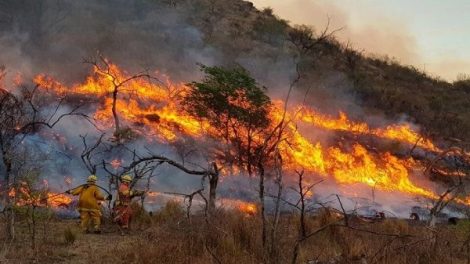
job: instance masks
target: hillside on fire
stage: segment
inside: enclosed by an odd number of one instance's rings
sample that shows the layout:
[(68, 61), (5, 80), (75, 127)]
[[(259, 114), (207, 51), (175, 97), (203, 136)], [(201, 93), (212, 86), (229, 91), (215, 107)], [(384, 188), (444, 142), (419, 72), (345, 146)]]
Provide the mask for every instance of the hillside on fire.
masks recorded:
[(252, 2), (237, 0), (63, 0), (0, 0), (0, 239), (0, 263), (382, 263), (470, 263), (470, 141), (470, 78), (464, 74), (452, 83), (386, 55), (374, 55), (336, 37), (345, 27), (334, 27), (333, 18), (325, 14), (326, 25), (299, 25), (279, 17), (272, 8), (257, 9)]

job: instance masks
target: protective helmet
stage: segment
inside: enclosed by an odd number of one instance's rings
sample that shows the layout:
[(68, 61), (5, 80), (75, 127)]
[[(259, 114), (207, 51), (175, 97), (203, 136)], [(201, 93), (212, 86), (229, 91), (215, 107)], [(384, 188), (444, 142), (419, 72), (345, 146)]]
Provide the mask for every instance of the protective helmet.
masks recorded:
[(91, 175), (87, 178), (87, 182), (96, 182), (97, 180), (97, 176), (95, 175)]
[(129, 175), (125, 175), (121, 177), (121, 181), (123, 182), (127, 182), (128, 183), (132, 181), (132, 177)]

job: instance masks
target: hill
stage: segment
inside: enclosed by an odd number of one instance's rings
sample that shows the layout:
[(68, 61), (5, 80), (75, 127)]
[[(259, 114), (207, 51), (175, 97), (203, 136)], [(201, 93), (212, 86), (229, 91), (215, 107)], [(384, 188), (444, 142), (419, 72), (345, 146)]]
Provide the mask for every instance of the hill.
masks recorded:
[(386, 57), (369, 57), (334, 39), (334, 29), (310, 28), (292, 25), (273, 14), (272, 9), (258, 10), (249, 1), (235, 0), (151, 0), (135, 2), (119, 1), (65, 1), (60, 4), (54, 1), (21, 1), (3, 0), (0, 29), (4, 36), (0, 42), (5, 48), (0, 61), (13, 71), (21, 70), (25, 73), (51, 72), (71, 81), (84, 72), (80, 64), (81, 59), (99, 50), (127, 68), (157, 67), (176, 79), (187, 80), (196, 75), (195, 63), (218, 64), (239, 64), (249, 69), (259, 81), (273, 91), (285, 90), (296, 76), (296, 62), (301, 77), (295, 88), (300, 91), (310, 90), (308, 103), (324, 111), (336, 114), (340, 110), (346, 111), (356, 118), (364, 119), (382, 112), (390, 119), (396, 120), (405, 118), (422, 126), (424, 132), (436, 138), (456, 138), (466, 141), (470, 134), (470, 112), (469, 82), (465, 80), (450, 83), (431, 76), (411, 66), (405, 66), (394, 60)]
[[(447, 82), (389, 58), (368, 56), (335, 39), (336, 28), (316, 28), (294, 25), (276, 16), (271, 9), (257, 10), (250, 2), (238, 0), (63, 0), (0, 0), (0, 65), (6, 65), (6, 76), (0, 67), (0, 94), (9, 105), (3, 108), (1, 163), (3, 198), (0, 226), (5, 243), (0, 252), (0, 262), (145, 263), (430, 263), (463, 262), (469, 258), (468, 220), (454, 226), (397, 219), (396, 215), (406, 218), (415, 205), (434, 221), (446, 213), (452, 225), (457, 223), (455, 216), (468, 217), (466, 208), (470, 203), (461, 178), (469, 174), (468, 160), (459, 148), (445, 151), (450, 144), (468, 147), (470, 120), (469, 81), (464, 78), (454, 83)], [(73, 211), (75, 204), (64, 190), (80, 184), (85, 174), (97, 174), (99, 183), (114, 194), (122, 176), (128, 172), (134, 176), (135, 188), (147, 189), (147, 196), (133, 206), (137, 214), (130, 236), (121, 237), (108, 211), (103, 206), (103, 235), (80, 234), (75, 222), (56, 217), (53, 211), (65, 207)], [(197, 107), (203, 113), (215, 102), (226, 102), (210, 117), (192, 115), (179, 104), (195, 86), (217, 91), (233, 90), (232, 95), (198, 97), (209, 103)], [(259, 106), (246, 100), (247, 92), (238, 88), (254, 89), (254, 93), (273, 100), (273, 104), (261, 104), (270, 117), (254, 126), (251, 109)], [(284, 107), (276, 99), (286, 99), (291, 87), (290, 106), (283, 116), (296, 117), (301, 104), (305, 104), (305, 121), (277, 123)], [(198, 63), (217, 66), (201, 74)], [(217, 127), (206, 126), (225, 117), (228, 121)], [(168, 196), (181, 198), (186, 204), (168, 201)], [(440, 175), (439, 183), (427, 179), (434, 174)], [(165, 205), (163, 209), (150, 212), (155, 204)], [(68, 199), (54, 205), (51, 197)], [(384, 218), (385, 212), (398, 213), (389, 219)], [(6, 240), (7, 233), (13, 238), (15, 226), (17, 239)], [(227, 66), (242, 65), (248, 72)], [(34, 97), (34, 91), (44, 92), (43, 97)], [(237, 111), (224, 111), (234, 105)], [(231, 120), (234, 115), (245, 121)], [(144, 203), (149, 211), (140, 210)], [(343, 122), (338, 128), (330, 125)]]

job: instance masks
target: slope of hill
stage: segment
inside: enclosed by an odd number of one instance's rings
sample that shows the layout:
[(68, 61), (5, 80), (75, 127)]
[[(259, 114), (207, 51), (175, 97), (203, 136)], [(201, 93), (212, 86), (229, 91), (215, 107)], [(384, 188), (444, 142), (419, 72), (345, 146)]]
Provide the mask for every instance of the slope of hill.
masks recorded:
[[(340, 110), (353, 118), (381, 128), (397, 121), (407, 121), (420, 125), (425, 135), (439, 140), (465, 145), (465, 141), (447, 140), (451, 138), (466, 139), (470, 134), (470, 85), (468, 80), (449, 83), (389, 59), (368, 57), (335, 40), (333, 28), (323, 29), (292, 25), (276, 16), (270, 9), (258, 10), (250, 2), (238, 0), (150, 0), (140, 1), (118, 0), (42, 0), (0, 0), (0, 63), (7, 66), (7, 82), (30, 84), (36, 74), (43, 73), (63, 84), (57, 86), (68, 92), (92, 79), (86, 77), (91, 67), (79, 62), (99, 51), (124, 70), (133, 73), (146, 69), (155, 69), (175, 83), (198, 80), (201, 74), (196, 64), (219, 65), (240, 64), (251, 72), (258, 82), (266, 86), (271, 97), (284, 99), (290, 86), (295, 87), (290, 103), (305, 103), (322, 113), (337, 115)], [(0, 262), (27, 263), (67, 262), (74, 263), (296, 263), (444, 263), (468, 260), (468, 221), (461, 221), (455, 228), (439, 224), (434, 230), (417, 221), (412, 224), (403, 219), (385, 219), (377, 212), (365, 217), (355, 216), (357, 205), (369, 199), (360, 197), (343, 206), (339, 196), (327, 186), (315, 190), (311, 202), (316, 204), (322, 191), (339, 203), (342, 210), (319, 209), (315, 213), (299, 214), (298, 200), (291, 213), (266, 214), (266, 224), (254, 203), (246, 213), (240, 208), (224, 208), (223, 204), (207, 216), (202, 210), (191, 214), (188, 204), (168, 202), (164, 208), (154, 213), (140, 210), (144, 200), (134, 204), (137, 214), (131, 235), (120, 239), (119, 231), (109, 214), (104, 215), (103, 235), (80, 234), (74, 222), (55, 218), (50, 209), (28, 204), (18, 206), (16, 217), (18, 238), (0, 249)], [(337, 162), (348, 153), (331, 152), (335, 158), (324, 176), (333, 170), (346, 177), (332, 188), (342, 185), (353, 191), (346, 194), (357, 198), (357, 190), (372, 195), (372, 206), (379, 205), (377, 184), (404, 183), (405, 187), (420, 191), (408, 179), (407, 169), (396, 161), (409, 153), (395, 157), (392, 143), (382, 145), (384, 157), (395, 162), (379, 171), (369, 169), (378, 167), (365, 152), (366, 148), (355, 148), (359, 155), (358, 162), (346, 162), (343, 170), (337, 170)], [(79, 159), (80, 154), (86, 156), (86, 143), (87, 128), (76, 120), (69, 120), (59, 132), (46, 139), (46, 146), (60, 146), (60, 153), (39, 164), (46, 169), (40, 173), (61, 182), (61, 191), (76, 183), (87, 173)], [(122, 143), (109, 128), (106, 140), (111, 149), (102, 151), (96, 161), (104, 167), (109, 163), (117, 172), (138, 155)], [(172, 191), (177, 186), (186, 191), (201, 184), (200, 178), (183, 179), (180, 173), (162, 167), (158, 170), (165, 177), (150, 187), (153, 175), (148, 176), (147, 188), (157, 197), (160, 191)], [(224, 180), (218, 198), (253, 198), (264, 206), (264, 197), (257, 196), (256, 176), (240, 185), (235, 176)], [(166, 152), (166, 145), (137, 139), (132, 146), (143, 152)], [(399, 199), (405, 192), (397, 192), (384, 198), (397, 203), (406, 218), (410, 208)], [(340, 146), (343, 142), (338, 139), (357, 136), (335, 131), (331, 141)], [(318, 152), (301, 152), (309, 146), (299, 144), (299, 156), (318, 157)], [(353, 185), (347, 185), (349, 176), (363, 176), (368, 185), (352, 181)], [(104, 104), (105, 95), (75, 93), (78, 98), (100, 96), (99, 104)], [(160, 124), (160, 115), (143, 113), (143, 117)], [(144, 107), (159, 105), (160, 100), (148, 100)], [(262, 227), (268, 229), (268, 240), (263, 242)], [(133, 141), (132, 129), (122, 129), (130, 135), (125, 140)], [(372, 145), (371, 152), (378, 155), (382, 150)], [(97, 171), (102, 181), (106, 181), (105, 172)], [(135, 122), (136, 116), (130, 116), (136, 127), (144, 123)], [(0, 229), (5, 229), (6, 221), (0, 221)], [(450, 182), (458, 177), (444, 177)], [(16, 209), (3, 211), (5, 216)], [(107, 89), (96, 89), (108, 95)], [(302, 173), (297, 172), (301, 186)], [(158, 136), (159, 130), (148, 137)], [(85, 152), (79, 153), (83, 143)], [(144, 93), (140, 98), (151, 98)]]
[[(377, 58), (364, 56), (361, 52), (348, 48), (346, 44), (337, 42), (329, 33), (336, 29), (328, 29), (325, 39), (319, 39), (321, 32), (325, 29), (316, 29), (310, 37), (306, 31), (304, 42), (311, 41), (314, 45), (300, 54), (300, 69), (301, 79), (297, 89), (311, 89), (314, 98), (319, 95), (326, 96), (329, 102), (337, 100), (337, 96), (351, 95), (349, 99), (367, 109), (361, 114), (379, 111), (383, 112), (392, 119), (398, 119), (405, 115), (411, 120), (421, 125), (428, 134), (438, 137), (466, 139), (470, 134), (470, 99), (468, 95), (470, 88), (469, 82), (464, 80), (452, 84), (427, 74), (411, 66), (405, 66), (387, 57)], [(261, 60), (265, 64), (272, 65), (272, 69), (268, 67), (258, 76), (269, 78), (283, 70), (292, 73), (294, 66), (286, 62), (292, 54), (292, 32), (298, 31), (299, 27), (292, 26), (285, 21), (277, 17), (268, 9), (261, 11), (255, 9), (251, 3), (242, 1), (199, 1), (200, 6), (191, 12), (191, 21), (204, 33), (206, 41), (223, 50), (228, 62), (234, 61), (244, 64), (247, 58), (258, 58), (258, 64), (248, 59), (247, 68), (258, 69)], [(337, 109), (349, 106), (337, 101)], [(322, 107), (323, 98), (317, 102), (313, 99), (311, 103), (319, 103), (318, 107)], [(287, 65), (292, 68), (276, 68), (280, 65)], [(185, 5), (182, 0), (179, 5)]]
[(4, 33), (0, 43), (6, 48), (0, 58), (0, 62), (13, 70), (28, 68), (25, 73), (45, 71), (61, 74), (66, 69), (67, 73), (60, 76), (74, 80), (74, 73), (83, 73), (83, 67), (78, 66), (81, 58), (88, 56), (98, 49), (118, 62), (130, 67), (157, 66), (175, 78), (187, 80), (197, 74), (194, 63), (221, 64), (240, 64), (252, 71), (259, 81), (275, 91), (283, 91), (296, 76), (294, 59), (299, 62), (301, 78), (295, 89), (302, 91), (311, 90), (308, 102), (324, 111), (335, 113), (339, 110), (346, 110), (356, 117), (362, 118), (382, 112), (392, 119), (406, 118), (421, 125), (427, 133), (438, 137), (467, 139), (470, 134), (470, 100), (468, 96), (470, 85), (465, 81), (452, 84), (430, 76), (414, 68), (386, 58), (375, 58), (367, 57), (334, 39), (334, 34), (318, 39), (322, 28), (316, 28), (313, 34), (300, 30), (303, 48), (299, 54), (292, 44), (293, 31), (299, 33), (299, 28), (275, 16), (270, 9), (258, 10), (250, 2), (238, 0), (215, 1), (211, 0), (150, 0), (132, 3), (124, 1), (67, 1), (60, 3), (53, 1), (16, 1), (6, 0), (1, 2), (3, 11), (0, 15), (0, 31)]

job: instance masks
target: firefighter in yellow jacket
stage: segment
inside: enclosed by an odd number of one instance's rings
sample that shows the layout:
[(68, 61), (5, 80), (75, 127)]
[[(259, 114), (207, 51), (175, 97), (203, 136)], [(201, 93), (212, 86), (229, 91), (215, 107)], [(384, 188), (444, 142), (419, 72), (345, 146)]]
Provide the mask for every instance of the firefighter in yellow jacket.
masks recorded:
[(106, 199), (101, 193), (97, 186), (96, 187), (97, 176), (93, 175), (90, 175), (87, 180), (87, 183), (76, 188), (66, 192), (73, 195), (79, 195), (78, 208), (80, 215), (80, 226), (84, 232), (88, 233), (90, 232), (89, 227), (90, 222), (92, 222), (94, 229), (94, 233), (101, 233), (100, 227), (101, 221), (101, 216), (100, 203)]

